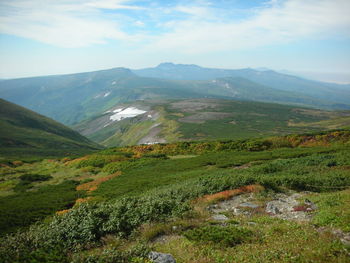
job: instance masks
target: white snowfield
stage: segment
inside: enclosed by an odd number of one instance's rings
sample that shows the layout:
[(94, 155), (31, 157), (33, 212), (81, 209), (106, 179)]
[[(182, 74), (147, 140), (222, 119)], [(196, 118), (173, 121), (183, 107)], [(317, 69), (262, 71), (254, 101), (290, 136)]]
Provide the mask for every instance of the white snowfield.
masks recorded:
[(133, 117), (146, 113), (146, 111), (141, 110), (134, 107), (130, 107), (123, 109), (117, 109), (112, 111), (116, 114), (114, 114), (110, 116), (110, 120), (115, 121), (119, 121), (125, 118), (129, 118)]

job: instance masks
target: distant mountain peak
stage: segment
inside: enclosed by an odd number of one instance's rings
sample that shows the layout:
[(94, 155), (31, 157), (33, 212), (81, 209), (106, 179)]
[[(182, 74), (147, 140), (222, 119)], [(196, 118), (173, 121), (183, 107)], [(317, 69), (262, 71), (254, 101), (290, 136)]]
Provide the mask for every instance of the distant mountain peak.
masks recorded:
[(172, 67), (176, 66), (174, 63), (170, 62), (162, 62), (164, 63), (160, 63), (157, 67), (158, 68), (168, 67)]
[(162, 62), (164, 63), (160, 63), (156, 68), (165, 69), (184, 68), (184, 67), (189, 68), (189, 67), (192, 68), (201, 68), (200, 66), (193, 64), (177, 64), (170, 62)]

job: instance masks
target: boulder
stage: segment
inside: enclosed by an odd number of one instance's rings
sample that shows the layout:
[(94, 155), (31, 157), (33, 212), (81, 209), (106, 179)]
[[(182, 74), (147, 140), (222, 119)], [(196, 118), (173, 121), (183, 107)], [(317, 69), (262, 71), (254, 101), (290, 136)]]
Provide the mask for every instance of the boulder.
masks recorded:
[(273, 215), (280, 214), (280, 210), (278, 208), (274, 203), (273, 201), (271, 202), (269, 202), (267, 203), (265, 211), (270, 214), (275, 214)]
[(255, 209), (259, 207), (259, 205), (248, 202), (243, 202), (245, 203), (241, 203), (239, 206), (241, 207)]
[(163, 253), (152, 251), (151, 251), (148, 256), (148, 257), (152, 262), (157, 263), (176, 263), (176, 261), (173, 257), (173, 256), (169, 254)]
[(226, 216), (222, 214), (216, 214), (212, 216), (213, 221), (214, 220), (221, 221), (226, 221), (230, 219)]
[(312, 210), (316, 210), (317, 208), (317, 207), (313, 202), (308, 199), (305, 199), (304, 204), (305, 202), (305, 206), (306, 205)]

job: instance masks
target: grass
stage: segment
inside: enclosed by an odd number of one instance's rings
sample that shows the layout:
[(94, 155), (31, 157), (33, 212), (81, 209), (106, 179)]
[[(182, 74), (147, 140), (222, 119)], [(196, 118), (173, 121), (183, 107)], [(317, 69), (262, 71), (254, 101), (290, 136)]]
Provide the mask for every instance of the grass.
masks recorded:
[(53, 120), (29, 110), (4, 100), (0, 99), (0, 163), (2, 159), (25, 158), (31, 158), (31, 156), (42, 157), (54, 156), (56, 157), (68, 155), (86, 154), (102, 148), (99, 145), (95, 144), (71, 129)]
[(161, 130), (157, 136), (167, 142), (202, 140), (234, 140), (270, 136), (278, 136), (295, 133), (299, 133), (329, 129), (337, 129), (349, 126), (349, 111), (334, 112), (304, 108), (271, 103), (214, 99), (193, 99), (187, 100), (143, 101), (131, 106), (149, 108), (159, 116), (157, 120), (146, 119), (141, 116), (131, 119), (127, 119), (113, 123), (103, 128), (101, 126), (101, 122), (105, 122), (105, 114), (75, 127), (89, 138), (108, 147), (117, 146), (133, 145), (148, 135), (153, 125), (158, 124)]
[(56, 211), (71, 207), (76, 199), (84, 195), (82, 192), (78, 193), (75, 189), (76, 185), (73, 181), (67, 181), (57, 185), (53, 185), (42, 187), (39, 190), (31, 192), (22, 192), (12, 195), (4, 197), (0, 197), (0, 209), (1, 217), (0, 224), (1, 234), (12, 232), (22, 227), (27, 227), (35, 222), (43, 219)]
[[(198, 262), (202, 263), (217, 262), (295, 262), (348, 262), (348, 256), (343, 251), (342, 245), (330, 235), (326, 233), (319, 233), (310, 226), (297, 224), (297, 223), (261, 217), (256, 219), (257, 225), (245, 225), (246, 228), (260, 237), (249, 242), (244, 242), (238, 245), (231, 247), (218, 247), (211, 244), (200, 244), (191, 241), (183, 237), (176, 239), (170, 239), (166, 244), (158, 243), (153, 249), (166, 253), (170, 253), (176, 258), (177, 262)], [(247, 222), (241, 221), (240, 224), (244, 225)]]
[(350, 202), (350, 189), (347, 190), (336, 192), (316, 194), (312, 194), (308, 197), (318, 206), (319, 212), (315, 215), (313, 219), (313, 223), (318, 226), (326, 226), (334, 228), (343, 230), (345, 232), (350, 232), (350, 212), (349, 208)]
[[(328, 231), (317, 232), (315, 227), (334, 228), (349, 232), (349, 185), (350, 148), (347, 130), (322, 133), (254, 140), (215, 142), (200, 142), (128, 147), (107, 149), (100, 152), (75, 159), (47, 160), (32, 163), (13, 162), (0, 168), (2, 193), (8, 194), (0, 198), (0, 212), (5, 216), (2, 222), (4, 233), (23, 228), (19, 233), (3, 238), (0, 253), (9, 263), (13, 259), (23, 262), (30, 262), (32, 253), (42, 253), (48, 257), (50, 249), (66, 256), (55, 262), (73, 261), (112, 262), (116, 260), (135, 260), (146, 261), (144, 252), (150, 249), (170, 253), (180, 262), (347, 262), (346, 247)], [(225, 226), (214, 222), (205, 206), (236, 195), (251, 193), (259, 197), (261, 201), (269, 199), (272, 193), (290, 190), (298, 191), (313, 191), (308, 196), (318, 207), (312, 222), (301, 224), (277, 219), (258, 213), (249, 218), (226, 214), (230, 219)], [(13, 191), (23, 178), (30, 179), (30, 187), (18, 192)], [(130, 254), (128, 249), (140, 246), (144, 248)], [(85, 196), (75, 189), (92, 190)], [(166, 242), (155, 242), (164, 235)], [(53, 217), (58, 210), (65, 211)], [(39, 223), (28, 228), (34, 221)]]

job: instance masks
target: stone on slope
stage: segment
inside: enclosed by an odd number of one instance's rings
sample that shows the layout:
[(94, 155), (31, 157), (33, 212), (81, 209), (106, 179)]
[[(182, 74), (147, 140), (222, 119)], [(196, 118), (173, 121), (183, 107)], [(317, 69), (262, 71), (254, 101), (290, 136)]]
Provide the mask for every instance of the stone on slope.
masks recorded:
[(176, 261), (173, 257), (173, 256), (169, 254), (163, 253), (152, 251), (151, 251), (148, 256), (151, 261), (155, 263), (176, 263)]

